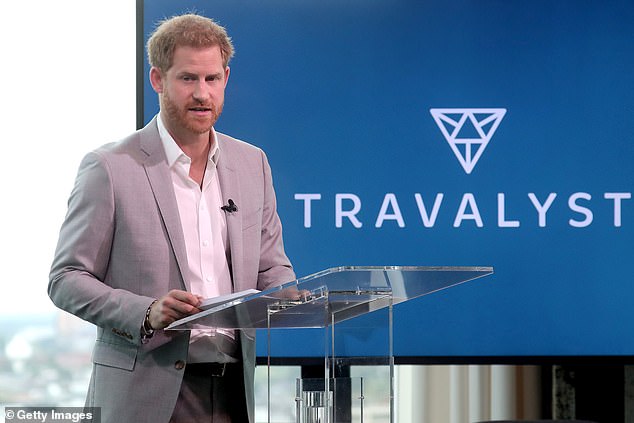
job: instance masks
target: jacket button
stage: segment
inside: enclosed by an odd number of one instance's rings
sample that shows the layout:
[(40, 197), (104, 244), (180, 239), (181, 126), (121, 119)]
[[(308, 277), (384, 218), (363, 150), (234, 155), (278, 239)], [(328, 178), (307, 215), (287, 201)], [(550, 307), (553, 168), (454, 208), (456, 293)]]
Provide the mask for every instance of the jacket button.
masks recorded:
[(185, 366), (185, 362), (182, 360), (178, 360), (177, 362), (176, 360), (174, 367), (178, 370), (182, 370)]

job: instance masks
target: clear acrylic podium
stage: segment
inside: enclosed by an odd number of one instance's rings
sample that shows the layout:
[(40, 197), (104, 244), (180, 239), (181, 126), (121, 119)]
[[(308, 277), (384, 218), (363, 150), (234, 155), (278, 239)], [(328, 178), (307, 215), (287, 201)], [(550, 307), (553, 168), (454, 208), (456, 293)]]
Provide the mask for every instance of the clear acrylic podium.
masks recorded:
[[(363, 422), (364, 411), (368, 406), (385, 408), (382, 421), (394, 422), (393, 307), (397, 304), (494, 273), (492, 267), (427, 267), (371, 266), (367, 267), (342, 267), (332, 268), (258, 293), (249, 293), (173, 323), (168, 330), (187, 330), (196, 328), (263, 329), (267, 330), (268, 374), (268, 422), (272, 423), (270, 410), (272, 405), (270, 378), (271, 354), (276, 347), (271, 340), (271, 331), (284, 328), (314, 328), (317, 332), (319, 355), (323, 354), (323, 373), (314, 378), (302, 378), (297, 381), (295, 423), (342, 423)], [(337, 371), (341, 363), (356, 362), (380, 367), (377, 377), (382, 379), (377, 385), (385, 389), (373, 389), (374, 398), (364, 392), (365, 381)], [(356, 339), (371, 340), (372, 351), (361, 355), (350, 346)], [(371, 319), (364, 318), (371, 313)]]

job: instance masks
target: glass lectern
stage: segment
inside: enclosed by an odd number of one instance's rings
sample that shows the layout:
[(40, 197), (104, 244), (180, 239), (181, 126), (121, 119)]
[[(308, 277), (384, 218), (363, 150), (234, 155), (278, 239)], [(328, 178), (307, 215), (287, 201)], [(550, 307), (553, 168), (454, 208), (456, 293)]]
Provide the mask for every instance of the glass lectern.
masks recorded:
[[(369, 267), (339, 267), (330, 269), (260, 292), (247, 291), (228, 298), (199, 313), (173, 323), (168, 330), (187, 330), (204, 327), (232, 329), (266, 329), (270, 336), (271, 330), (283, 328), (314, 328), (319, 332), (319, 348), (323, 348), (323, 375), (313, 378), (303, 378), (297, 381), (295, 423), (317, 423), (364, 422), (364, 409), (382, 407), (384, 414), (382, 421), (394, 422), (393, 305), (494, 273), (492, 267), (422, 267), (374, 266)], [(373, 397), (364, 391), (365, 380), (338, 371), (342, 363), (355, 363), (355, 359), (382, 369), (376, 377), (384, 379), (379, 385), (385, 389), (373, 389)], [(373, 339), (374, 345), (381, 345), (368, 356), (350, 357), (348, 339)], [(271, 351), (275, 348), (268, 335), (267, 344), (269, 371), (270, 376)], [(269, 376), (268, 408), (271, 409), (272, 401)], [(372, 313), (371, 320), (361, 318)], [(269, 410), (268, 422), (272, 423)]]

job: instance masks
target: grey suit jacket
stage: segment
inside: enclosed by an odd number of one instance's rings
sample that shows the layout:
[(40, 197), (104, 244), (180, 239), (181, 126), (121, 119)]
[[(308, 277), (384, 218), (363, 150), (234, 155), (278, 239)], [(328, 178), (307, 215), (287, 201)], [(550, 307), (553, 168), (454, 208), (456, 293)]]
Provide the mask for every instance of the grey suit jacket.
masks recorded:
[[(67, 216), (62, 226), (48, 286), (49, 295), (57, 306), (96, 325), (98, 329), (93, 355), (93, 369), (86, 405), (101, 407), (102, 422), (168, 422), (177, 399), (183, 375), (182, 363), (188, 358), (189, 333), (157, 331), (148, 344), (141, 343), (140, 330), (146, 310), (153, 300), (162, 296), (172, 289), (190, 289), (182, 271), (187, 268), (185, 245), (169, 171), (154, 119), (145, 127), (120, 142), (104, 146), (88, 154), (82, 162), (69, 200)], [(283, 247), (281, 223), (278, 216), (270, 169), (265, 155), (260, 149), (222, 134), (217, 134), (221, 154), (218, 164), (218, 175), (224, 202), (232, 198), (239, 210), (226, 216), (231, 255), (230, 262), (234, 292), (254, 287), (261, 290), (296, 279)], [(250, 420), (254, 421), (253, 389), (255, 350), (253, 336), (241, 331), (240, 339)]]

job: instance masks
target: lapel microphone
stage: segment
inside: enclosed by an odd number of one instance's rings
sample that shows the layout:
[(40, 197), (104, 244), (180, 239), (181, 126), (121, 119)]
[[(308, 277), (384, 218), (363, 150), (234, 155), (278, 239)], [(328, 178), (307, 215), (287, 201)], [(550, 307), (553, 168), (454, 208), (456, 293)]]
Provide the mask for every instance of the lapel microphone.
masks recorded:
[(238, 211), (238, 209), (236, 205), (232, 199), (228, 199), (228, 204), (221, 207), (222, 210), (226, 212), (231, 213)]

